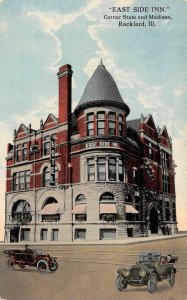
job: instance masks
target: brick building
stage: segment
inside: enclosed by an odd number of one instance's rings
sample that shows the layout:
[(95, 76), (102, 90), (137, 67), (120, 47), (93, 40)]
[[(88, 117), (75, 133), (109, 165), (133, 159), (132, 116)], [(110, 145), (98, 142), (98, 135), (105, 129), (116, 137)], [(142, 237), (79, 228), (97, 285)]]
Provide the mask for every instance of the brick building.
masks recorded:
[(156, 129), (152, 115), (133, 120), (127, 121), (130, 110), (122, 98), (113, 78), (101, 62), (88, 82), (78, 105), (72, 113), (71, 84), (72, 70), (70, 65), (65, 65), (59, 68), (58, 76), (59, 84), (58, 118), (50, 113), (45, 122), (41, 120), (39, 130), (32, 129), (31, 123), (28, 127), (23, 124), (14, 132), (13, 144), (8, 144), (7, 151), (7, 161), (5, 240), (7, 242), (49, 242), (53, 241), (66, 242), (83, 240), (94, 241), (109, 239), (123, 239), (136, 236), (147, 236), (151, 234), (173, 234), (177, 232), (175, 189), (175, 166), (172, 156), (172, 143), (165, 126)]

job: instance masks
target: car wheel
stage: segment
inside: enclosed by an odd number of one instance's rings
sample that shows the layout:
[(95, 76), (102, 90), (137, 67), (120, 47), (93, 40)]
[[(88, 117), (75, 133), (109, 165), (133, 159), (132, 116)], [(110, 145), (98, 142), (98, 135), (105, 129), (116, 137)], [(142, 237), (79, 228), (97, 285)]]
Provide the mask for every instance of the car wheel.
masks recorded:
[(152, 293), (156, 290), (157, 284), (157, 275), (153, 273), (149, 275), (148, 281), (147, 288), (150, 293)]
[(12, 270), (15, 268), (15, 263), (13, 259), (7, 259), (6, 264), (7, 269)]
[(49, 264), (49, 269), (51, 272), (55, 272), (58, 268), (58, 262), (56, 260), (52, 260)]
[(173, 272), (171, 272), (171, 276), (169, 280), (168, 278), (168, 283), (169, 287), (173, 287), (175, 283), (175, 273)]
[(118, 290), (121, 291), (127, 288), (127, 281), (124, 277), (123, 275), (119, 274), (116, 280), (116, 285)]
[(39, 260), (37, 264), (37, 268), (39, 272), (44, 273), (46, 273), (48, 270), (48, 263), (44, 260)]

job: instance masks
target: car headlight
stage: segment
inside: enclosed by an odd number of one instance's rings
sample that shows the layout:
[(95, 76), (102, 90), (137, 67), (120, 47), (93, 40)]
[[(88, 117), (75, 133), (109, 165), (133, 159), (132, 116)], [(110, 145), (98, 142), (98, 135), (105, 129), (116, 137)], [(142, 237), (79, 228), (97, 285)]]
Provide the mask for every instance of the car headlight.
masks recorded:
[(124, 276), (127, 277), (129, 276), (130, 272), (128, 270), (124, 270), (123, 273)]
[(146, 271), (145, 270), (141, 270), (139, 273), (140, 277), (142, 277), (142, 278), (146, 276)]

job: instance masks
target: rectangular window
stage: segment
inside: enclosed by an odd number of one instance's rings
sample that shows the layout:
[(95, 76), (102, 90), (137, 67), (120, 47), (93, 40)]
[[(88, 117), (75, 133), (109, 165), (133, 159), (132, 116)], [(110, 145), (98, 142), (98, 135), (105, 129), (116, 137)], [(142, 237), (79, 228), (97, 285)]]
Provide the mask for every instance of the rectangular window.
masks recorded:
[(16, 161), (19, 162), (21, 161), (21, 144), (20, 144), (16, 146)]
[(97, 119), (105, 119), (105, 112), (98, 112), (97, 115)]
[(91, 136), (94, 135), (94, 113), (91, 113), (87, 114), (86, 118), (87, 124), (87, 136)]
[(116, 181), (116, 159), (114, 158), (109, 158), (109, 180), (112, 181)]
[(150, 142), (148, 142), (148, 157), (149, 159), (153, 159), (153, 154), (152, 143)]
[(116, 229), (100, 229), (100, 240), (105, 240), (103, 239), (110, 240), (115, 240), (116, 238)]
[(26, 191), (28, 189), (30, 189), (30, 177), (31, 179), (30, 175), (30, 171), (25, 171), (25, 187)]
[(115, 135), (116, 133), (116, 123), (113, 121), (109, 121), (109, 134), (111, 135)]
[(48, 230), (46, 229), (41, 229), (40, 236), (40, 240), (47, 240), (47, 234)]
[(75, 229), (75, 239), (86, 239), (86, 229)]
[(23, 229), (22, 227), (21, 232), (21, 236), (20, 237), (21, 241), (30, 241), (30, 229)]
[(50, 153), (50, 136), (46, 136), (44, 137), (43, 148), (43, 155), (49, 155)]
[(21, 190), (26, 190), (30, 188), (30, 170), (26, 170), (28, 171), (24, 171), (18, 172), (13, 174), (13, 189), (14, 191)]
[(100, 135), (104, 135), (105, 131), (105, 121), (98, 121), (97, 124), (97, 134)]
[(114, 112), (109, 112), (108, 117), (109, 120), (115, 120), (116, 118), (116, 113)]
[(88, 122), (87, 125), (87, 135), (90, 136), (94, 135), (94, 123), (92, 122)]
[(169, 185), (169, 174), (167, 170), (163, 169), (162, 172), (162, 182), (163, 192), (169, 193), (170, 186)]
[(122, 122), (123, 124), (123, 115), (121, 114), (119, 114), (119, 122)]
[(123, 125), (124, 127), (123, 122), (123, 115), (119, 114), (118, 120), (119, 122), (119, 135), (122, 136), (123, 136)]
[(89, 113), (88, 115), (87, 113), (87, 121), (94, 121), (94, 114), (93, 113)]
[(106, 181), (106, 159), (104, 158), (98, 158), (98, 180), (101, 181)]
[(58, 241), (58, 236), (59, 230), (57, 229), (52, 229), (51, 234), (51, 241)]
[(94, 181), (95, 179), (95, 166), (94, 159), (90, 158), (92, 159), (88, 159), (87, 163), (88, 173), (88, 181)]
[(23, 161), (27, 159), (27, 143), (23, 143), (22, 148), (22, 159)]
[(120, 157), (119, 159), (118, 171), (119, 173), (119, 181), (124, 182), (124, 166), (123, 161)]
[[(98, 112), (97, 115), (97, 120), (100, 120), (98, 121), (97, 122), (97, 134), (100, 135), (104, 135), (105, 131), (105, 120), (104, 120), (105, 118), (105, 112)], [(100, 121), (101, 120), (102, 120), (104, 121)]]

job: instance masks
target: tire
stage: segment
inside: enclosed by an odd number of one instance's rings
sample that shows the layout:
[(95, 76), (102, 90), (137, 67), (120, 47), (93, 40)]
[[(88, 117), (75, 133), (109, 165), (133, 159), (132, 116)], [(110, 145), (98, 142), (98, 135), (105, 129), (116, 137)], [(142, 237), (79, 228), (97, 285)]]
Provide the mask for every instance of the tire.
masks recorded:
[(171, 272), (171, 276), (169, 280), (168, 278), (168, 285), (169, 287), (173, 287), (175, 283), (175, 273), (173, 272)]
[(116, 285), (118, 290), (121, 291), (126, 289), (127, 287), (127, 281), (124, 277), (123, 275), (119, 274), (116, 280)]
[(9, 258), (8, 260), (7, 258), (6, 265), (7, 269), (12, 270), (15, 268), (15, 263), (13, 259)]
[(147, 288), (150, 293), (154, 293), (157, 287), (157, 275), (154, 273), (153, 273), (149, 275), (148, 281)]
[(39, 260), (37, 264), (37, 268), (39, 272), (44, 273), (46, 273), (48, 270), (48, 263), (44, 260)]
[(56, 260), (52, 260), (49, 265), (49, 269), (51, 272), (55, 272), (58, 268), (58, 266), (59, 266), (57, 261)]

